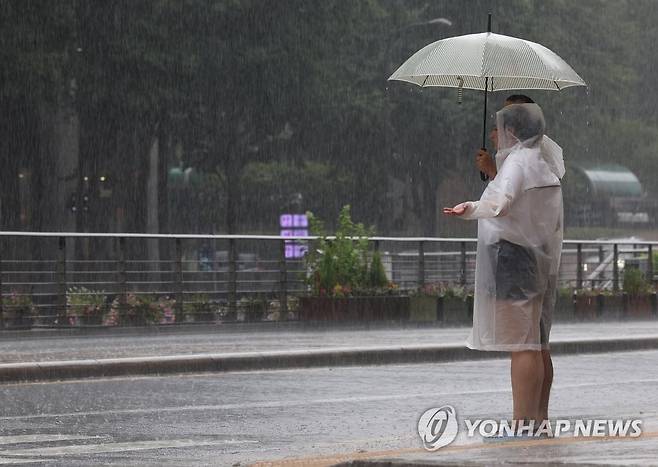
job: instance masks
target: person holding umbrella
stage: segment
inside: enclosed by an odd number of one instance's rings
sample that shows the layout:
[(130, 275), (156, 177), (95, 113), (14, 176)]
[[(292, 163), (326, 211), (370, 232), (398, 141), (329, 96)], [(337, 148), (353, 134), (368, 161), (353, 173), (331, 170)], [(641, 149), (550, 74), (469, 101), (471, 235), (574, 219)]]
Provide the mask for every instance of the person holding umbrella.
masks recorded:
[[(476, 165), (480, 172), (486, 174), (489, 180), (493, 180), (497, 173), (497, 168), (495, 160), (486, 149), (481, 148), (476, 155)], [(512, 104), (533, 103), (535, 102), (528, 96), (521, 94), (514, 94), (506, 98), (504, 102), (504, 107)], [(496, 149), (497, 147), (497, 130), (494, 126), (489, 135), (490, 139)]]
[(511, 378), (513, 398), (513, 419), (517, 421), (542, 421), (548, 418), (548, 401), (552, 376), (552, 365), (549, 352), (549, 338), (563, 234), (563, 216), (561, 178), (564, 173), (559, 146), (544, 136), (545, 124), (542, 109), (535, 103), (509, 104), (497, 113), (497, 146), (496, 163), (498, 170), (478, 201), (468, 201), (443, 210), (446, 215), (478, 220), (478, 232), (473, 327), (467, 342), (468, 347), (479, 350), (511, 352)]

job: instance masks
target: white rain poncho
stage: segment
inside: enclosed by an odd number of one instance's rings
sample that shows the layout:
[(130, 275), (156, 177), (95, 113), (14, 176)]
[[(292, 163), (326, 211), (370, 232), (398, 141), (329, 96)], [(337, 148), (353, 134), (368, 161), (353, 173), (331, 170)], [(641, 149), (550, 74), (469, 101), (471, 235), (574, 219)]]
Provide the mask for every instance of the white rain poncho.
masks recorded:
[(478, 232), (473, 327), (467, 342), (468, 347), (481, 350), (504, 351), (538, 350), (547, 349), (556, 292), (556, 285), (563, 235), (563, 211), (560, 179), (564, 173), (561, 148), (553, 141), (544, 136), (544, 118), (540, 107), (535, 104), (512, 104), (497, 112), (498, 142), (497, 164), (500, 170), (484, 191), (479, 201), (467, 202), (463, 219), (478, 219)]

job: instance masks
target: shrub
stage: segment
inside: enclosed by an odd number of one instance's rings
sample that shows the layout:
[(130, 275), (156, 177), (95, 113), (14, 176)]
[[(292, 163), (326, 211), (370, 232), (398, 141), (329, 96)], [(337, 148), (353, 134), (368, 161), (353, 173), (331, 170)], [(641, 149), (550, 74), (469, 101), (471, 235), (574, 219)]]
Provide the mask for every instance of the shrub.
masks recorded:
[(170, 324), (175, 322), (174, 306), (176, 301), (168, 296), (157, 297), (147, 294), (138, 294), (130, 293), (126, 296), (125, 303), (121, 304), (121, 297), (117, 296), (113, 301), (110, 310), (104, 318), (103, 324), (108, 325), (125, 325), (166, 324)]
[(305, 259), (310, 273), (308, 279), (314, 295), (341, 297), (355, 295), (388, 294), (397, 289), (394, 284), (388, 282), (379, 253), (371, 254), (368, 237), (374, 235), (374, 229), (365, 227), (360, 223), (354, 223), (351, 218), (349, 205), (345, 205), (340, 212), (335, 238), (329, 238), (325, 231), (324, 223), (308, 212), (311, 234), (320, 237), (313, 242)]
[(386, 287), (389, 281), (386, 275), (384, 267), (382, 262), (380, 253), (377, 250), (373, 255), (369, 273), (369, 286), (377, 288)]
[(630, 268), (625, 268), (623, 276), (623, 291), (629, 295), (639, 295), (649, 293), (651, 289), (650, 283), (645, 279), (644, 275), (640, 269), (628, 267)]
[(183, 305), (183, 311), (186, 319), (194, 321), (210, 321), (214, 320), (214, 305), (207, 294), (194, 294), (189, 299), (189, 301), (186, 300)]
[(75, 325), (92, 323), (98, 320), (99, 325), (106, 310), (106, 301), (105, 292), (89, 289), (81, 286), (79, 287), (70, 287), (67, 291), (66, 296), (68, 324)]
[(419, 295), (434, 296), (448, 298), (466, 299), (466, 298), (473, 293), (464, 286), (446, 282), (439, 282), (422, 285), (424, 286), (417, 289), (416, 294)]
[(10, 294), (2, 297), (3, 312), (4, 318), (7, 322), (17, 325), (24, 324), (25, 321), (31, 321), (36, 314), (36, 311), (32, 301), (31, 296), (12, 291)]

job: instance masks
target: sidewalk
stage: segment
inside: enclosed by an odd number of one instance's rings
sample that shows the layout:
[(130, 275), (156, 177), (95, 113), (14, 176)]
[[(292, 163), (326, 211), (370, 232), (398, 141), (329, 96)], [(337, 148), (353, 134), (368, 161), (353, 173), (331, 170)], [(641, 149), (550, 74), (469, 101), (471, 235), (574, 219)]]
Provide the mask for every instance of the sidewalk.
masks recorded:
[[(0, 333), (0, 382), (44, 380), (107, 376), (214, 371), (232, 371), (304, 367), (404, 363), (461, 360), (506, 357), (504, 353), (471, 351), (463, 345), (470, 328), (450, 328), (405, 324), (371, 323), (320, 325), (293, 322), (281, 323), (226, 324), (169, 328), (74, 330), (40, 330)], [(558, 323), (553, 326), (551, 344), (554, 353), (575, 353), (651, 349), (658, 348), (658, 321), (648, 321)]]

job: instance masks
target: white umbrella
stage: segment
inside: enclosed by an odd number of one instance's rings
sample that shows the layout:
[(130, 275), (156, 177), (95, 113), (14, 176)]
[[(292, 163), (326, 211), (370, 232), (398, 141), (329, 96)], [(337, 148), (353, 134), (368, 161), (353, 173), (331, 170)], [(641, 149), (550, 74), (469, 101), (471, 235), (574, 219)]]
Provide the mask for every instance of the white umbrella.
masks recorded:
[(409, 82), (423, 87), (434, 86), (494, 91), (524, 89), (553, 90), (559, 91), (572, 86), (587, 86), (582, 78), (562, 59), (556, 54), (540, 44), (517, 38), (493, 33), (478, 33), (439, 40), (424, 47), (407, 60), (393, 73), (389, 79)]
[[(542, 45), (518, 38), (488, 32), (454, 37), (440, 40), (423, 47), (402, 64), (388, 79), (404, 81), (424, 87), (436, 86), (463, 89), (483, 90), (485, 92), (482, 147), (486, 147), (487, 92), (492, 91), (530, 89), (559, 91), (572, 86), (586, 86), (584, 80), (563, 60), (556, 54)], [(489, 15), (489, 32), (491, 29), (491, 15)]]

